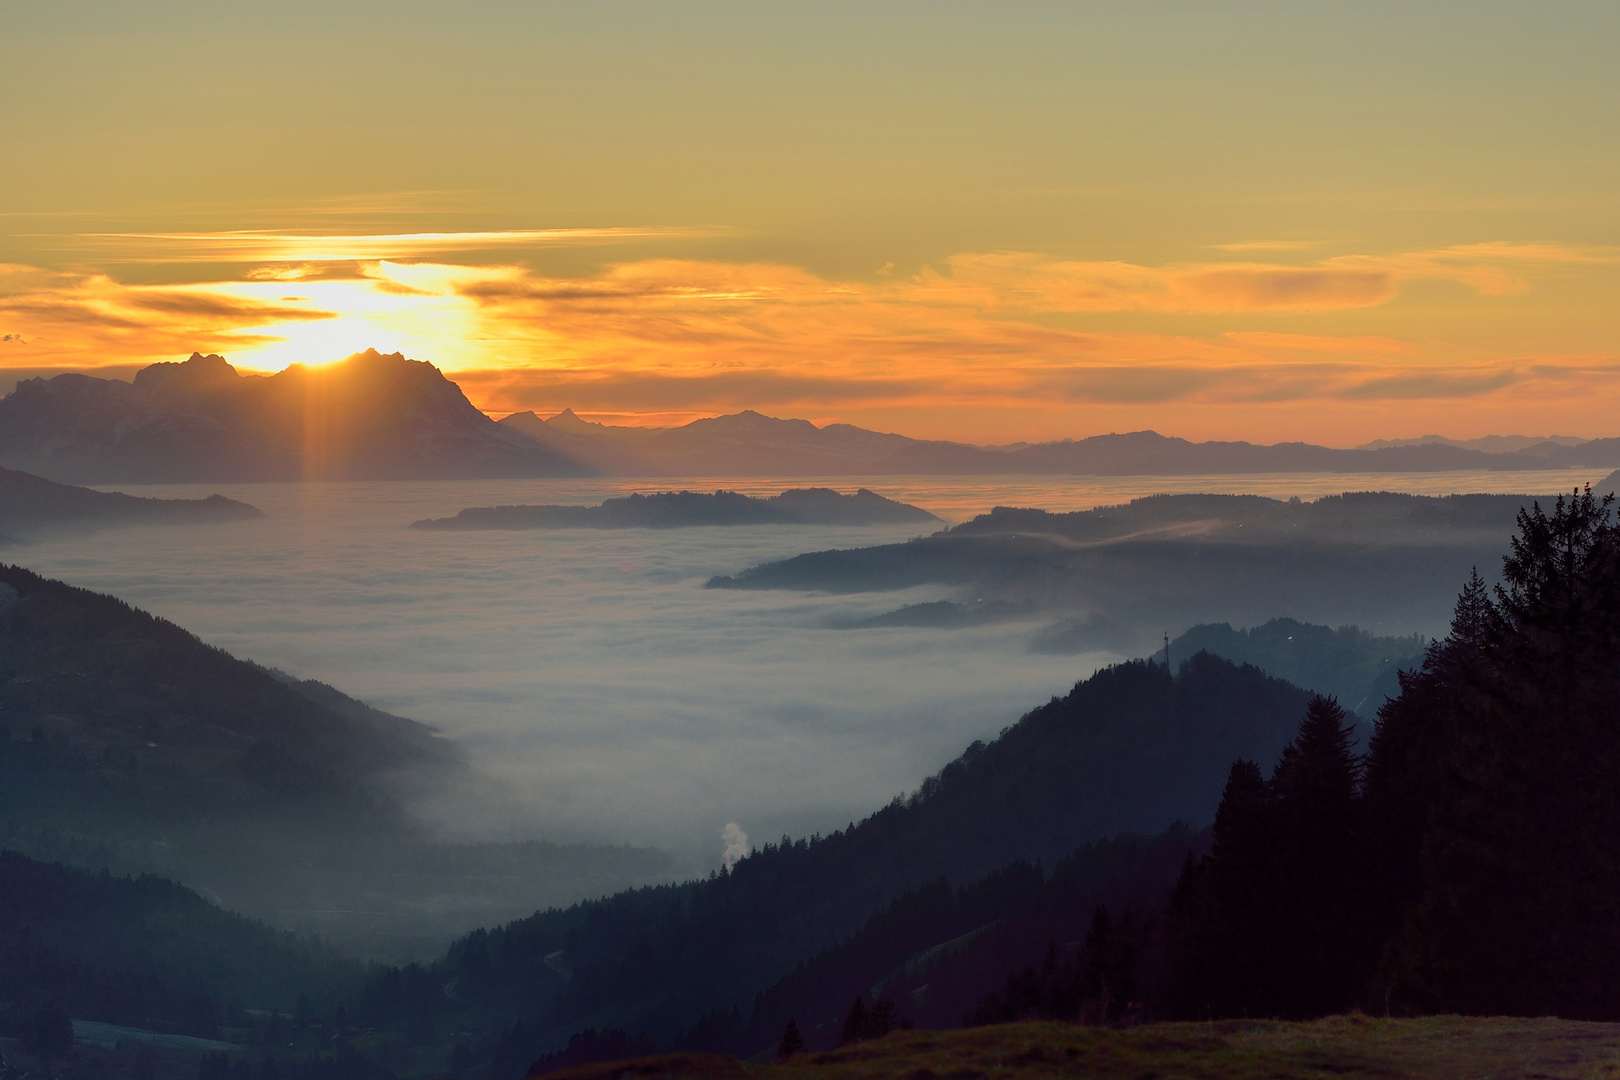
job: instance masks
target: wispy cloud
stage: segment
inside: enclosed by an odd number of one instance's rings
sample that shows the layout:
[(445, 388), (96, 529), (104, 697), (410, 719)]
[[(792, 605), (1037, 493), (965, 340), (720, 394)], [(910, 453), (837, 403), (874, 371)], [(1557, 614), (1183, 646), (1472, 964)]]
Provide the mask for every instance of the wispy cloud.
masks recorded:
[[(6, 352), (9, 366), (108, 364), (218, 350), (248, 369), (327, 361), (373, 346), (433, 361), (458, 378), (478, 405), (496, 412), (571, 407), (667, 423), (747, 406), (816, 417), (871, 415), (872, 410), (974, 414), (1080, 407), (1128, 411), (1139, 425), (1149, 409), (1317, 402), (1330, 409), (1369, 408), (1376, 402), (1516, 401), (1574, 395), (1590, 410), (1620, 394), (1613, 357), (1583, 341), (1582, 359), (1552, 342), (1536, 356), (1506, 357), (1483, 332), (1468, 340), (1410, 333), (1427, 316), (1400, 297), (1410, 282), (1449, 282), (1481, 312), (1505, 297), (1523, 297), (1544, 274), (1609, 275), (1614, 253), (1546, 244), (1481, 244), (1381, 255), (1339, 255), (1299, 263), (1242, 261), (1164, 264), (1062, 260), (1031, 252), (961, 253), (914, 274), (840, 280), (781, 263), (637, 258), (573, 277), (546, 274), (512, 260), (325, 260), (314, 256), (359, 252), (324, 236), (327, 247), (275, 246), (288, 261), (262, 261), (236, 280), (184, 285), (128, 285), (109, 277), (0, 266), (0, 331), (27, 342)], [(465, 242), (467, 236), (532, 237), (529, 233), (411, 234), (425, 245)]]
[(426, 258), (448, 254), (504, 249), (623, 244), (640, 241), (714, 236), (725, 230), (706, 227), (608, 227), (336, 235), (248, 230), (209, 232), (91, 233), (77, 235), (79, 245), (114, 261), (141, 263), (353, 262)]

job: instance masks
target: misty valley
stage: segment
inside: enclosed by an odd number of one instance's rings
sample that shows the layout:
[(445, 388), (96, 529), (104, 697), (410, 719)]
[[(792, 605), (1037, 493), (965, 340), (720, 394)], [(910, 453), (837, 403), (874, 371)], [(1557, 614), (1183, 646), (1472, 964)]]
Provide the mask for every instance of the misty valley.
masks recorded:
[[(660, 1052), (774, 1056), (786, 1026), (812, 1051), (904, 1027), (951, 1028), (1042, 1016), (1322, 1015), (1399, 991), (1404, 1011), (1471, 1003), (1500, 975), (1478, 972), (1452, 990), (1394, 959), (1402, 911), (1425, 909), (1420, 806), (1448, 797), (1437, 746), (1456, 664), (1548, 603), (1575, 603), (1590, 621), (1614, 609), (1548, 596), (1545, 574), (1575, 572), (1558, 595), (1605, 587), (1612, 528), (1595, 505), (1492, 495), (1158, 496), (1063, 514), (999, 508), (952, 526), (797, 524), (763, 522), (620, 531), (406, 528), (471, 487), (360, 482), (325, 487), (240, 485), (210, 504), (190, 488), (156, 488), (134, 521), (58, 514), (45, 534), (18, 529), (0, 577), (0, 812), (10, 999), (0, 1012), (6, 1031), (38, 1050), (71, 1026), (79, 1069), (144, 1053), (145, 1068), (310, 1075), (511, 1077)], [(1266, 875), (1245, 897), (1323, 888), (1357, 933), (1304, 968), (1267, 968), (1221, 898), (1231, 867)], [(671, 696), (697, 715), (718, 698), (743, 696), (746, 709), (686, 733), (604, 713), (585, 685), (629, 680), (637, 710)], [(524, 670), (523, 657), (584, 633), (597, 664), (570, 679)], [(809, 653), (862, 704), (840, 718), (837, 691), (794, 685), (792, 653)], [(733, 662), (682, 682), (694, 635)], [(1537, 546), (1575, 543), (1586, 563), (1537, 569)], [(594, 604), (597, 622), (542, 628), (549, 608)], [(459, 654), (441, 651), (455, 624), (477, 622), (490, 634)], [(607, 791), (555, 790), (559, 775), (583, 770)], [(1352, 904), (1330, 880), (1352, 871), (1370, 893)], [(1564, 996), (1564, 1015), (1606, 1015), (1602, 1003)], [(1560, 690), (1590, 701), (1591, 661)], [(1396, 832), (1375, 851), (1351, 818)], [(943, 665), (959, 670), (930, 694), (915, 687)], [(849, 754), (876, 756), (865, 775), (839, 764)], [(1281, 855), (1290, 842), (1333, 866)], [(792, 710), (815, 695), (825, 700), (814, 718)], [(540, 634), (517, 650), (493, 642)], [(1284, 990), (1304, 978), (1317, 998)]]
[[(379, 378), (441, 410), (439, 428), (377, 423), (337, 439), (346, 470), (363, 472), (378, 441), (461, 454), (458, 475), (279, 477), (296, 466), (286, 386), (249, 382), (207, 357), (116, 386), (34, 386), (22, 399), (82, 393), (81, 448), (39, 439), (32, 459), (62, 478), (0, 469), (0, 1030), (14, 1074), (212, 1080), (508, 1080), (649, 1059), (647, 1075), (716, 1076), (751, 1067), (851, 1066), (883, 1046), (887, 1072), (936, 1075), (925, 1033), (960, 1032), (954, 1053), (991, 1054), (1002, 1025), (1026, 1025), (1019, 1067), (1046, 1073), (1086, 1055), (1163, 1054), (1128, 1041), (1136, 1026), (1202, 1022), (1203, 1054), (1287, 1055), (1280, 1024), (1368, 1014), (1420, 1019), (1441, 1013), (1614, 1019), (1620, 860), (1609, 779), (1620, 758), (1614, 715), (1620, 539), (1607, 468), (1404, 473), (1369, 491), (1322, 472), (1213, 476), (635, 477), (528, 466), (555, 460), (468, 408), (432, 368), (367, 353), (341, 378)], [(92, 421), (167, 408), (186, 387), (269, 410), (256, 438), (278, 453), (268, 474), (110, 490), (67, 482), (112, 460)], [(553, 426), (601, 453), (691, 447), (700, 435), (608, 436), (567, 413)], [(750, 414), (722, 432), (728, 454), (824, 430)], [(145, 437), (145, 471), (179, 455), (172, 415)], [(1125, 1041), (1057, 1050), (1077, 1022)], [(247, 438), (221, 459), (243, 470), (264, 447)], [(1532, 1047), (1563, 1029), (1521, 1031)]]

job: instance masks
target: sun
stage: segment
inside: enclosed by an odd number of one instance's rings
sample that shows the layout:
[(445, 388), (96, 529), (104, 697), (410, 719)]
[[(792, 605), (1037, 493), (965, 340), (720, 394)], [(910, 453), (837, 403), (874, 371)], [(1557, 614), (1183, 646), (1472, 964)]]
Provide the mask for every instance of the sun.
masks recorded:
[(298, 316), (256, 325), (229, 359), (238, 367), (263, 371), (281, 370), (291, 364), (326, 365), (370, 348), (385, 353), (397, 352), (450, 368), (487, 366), (478, 346), (476, 306), (456, 292), (453, 275), (424, 272), (427, 267), (384, 263), (367, 267), (361, 277), (314, 280), (250, 280), (220, 285), (212, 290), (260, 304), (277, 305), (299, 312)]

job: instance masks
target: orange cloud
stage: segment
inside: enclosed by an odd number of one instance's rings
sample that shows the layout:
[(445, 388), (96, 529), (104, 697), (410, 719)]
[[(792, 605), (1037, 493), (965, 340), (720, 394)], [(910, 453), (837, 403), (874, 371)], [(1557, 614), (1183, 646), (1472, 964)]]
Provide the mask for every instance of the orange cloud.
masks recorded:
[(139, 286), (124, 285), (104, 275), (75, 275), (43, 271), (28, 267), (0, 266), (0, 328), (10, 329), (27, 343), (34, 362), (104, 364), (136, 358), (183, 355), (195, 350), (247, 349), (274, 340), (261, 330), (268, 325), (334, 319), (337, 313), (311, 305), (233, 296), (217, 288), (197, 285)]
[[(1616, 359), (1600, 349), (1511, 360), (1485, 339), (1445, 338), (1461, 324), (1435, 324), (1424, 339), (1374, 332), (1393, 310), (1408, 326), (1423, 325), (1423, 310), (1395, 303), (1407, 281), (1448, 281), (1475, 292), (1481, 305), (1524, 291), (1543, 267), (1568, 266), (1588, 275), (1615, 261), (1607, 252), (1521, 244), (1484, 244), (1387, 255), (1340, 255), (1293, 266), (1270, 262), (1142, 264), (1056, 259), (1028, 252), (963, 253), (911, 276), (839, 281), (782, 264), (652, 259), (621, 263), (587, 275), (554, 277), (524, 266), (389, 261), (273, 263), (229, 282), (130, 286), (106, 277), (0, 266), (0, 363), (15, 369), (170, 358), (197, 350), (225, 352), (240, 366), (263, 369), (332, 359), (373, 345), (434, 361), (462, 382), (475, 402), (490, 411), (576, 409), (607, 416), (668, 423), (746, 406), (811, 416), (1002, 415), (991, 439), (1023, 436), (1012, 417), (1044, 413), (1130, 417), (1119, 422), (1147, 426), (1204, 409), (1238, 430), (1251, 411), (1302, 402), (1342, 415), (1380, 403), (1577, 399), (1591, 411), (1620, 394)], [(1342, 333), (1347, 318), (1363, 330)], [(1287, 423), (1305, 424), (1297, 408)]]

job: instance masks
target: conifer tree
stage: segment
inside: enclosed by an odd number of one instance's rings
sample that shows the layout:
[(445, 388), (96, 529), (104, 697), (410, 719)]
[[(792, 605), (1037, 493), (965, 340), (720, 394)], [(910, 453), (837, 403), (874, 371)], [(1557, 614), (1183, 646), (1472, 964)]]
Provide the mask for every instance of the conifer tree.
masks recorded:
[(1537, 504), (1524, 511), (1493, 602), (1482, 606), (1478, 649), (1449, 659), (1457, 669), (1448, 686), (1448, 740), (1422, 855), (1423, 895), (1392, 953), (1398, 995), (1408, 1008), (1444, 1008), (1470, 1012), (1545, 1013), (1594, 1018), (1620, 1016), (1620, 799), (1614, 779), (1620, 772), (1620, 541), (1609, 498), (1595, 499), (1589, 491), (1558, 499), (1549, 515)]
[(779, 1059), (786, 1059), (803, 1050), (805, 1043), (795, 1018), (789, 1018), (786, 1025), (777, 1049), (777, 1055)]
[(864, 996), (858, 994), (854, 999), (850, 1008), (845, 1017), (842, 1027), (840, 1045), (845, 1045), (865, 1039), (868, 1020)]
[(1354, 838), (1357, 790), (1362, 766), (1353, 748), (1354, 731), (1334, 699), (1317, 696), (1311, 700), (1295, 740), (1285, 748), (1271, 778), (1274, 894), (1264, 913), (1271, 920), (1270, 1011), (1278, 1015), (1309, 1016), (1342, 1009), (1355, 995), (1360, 906), (1354, 867)]

